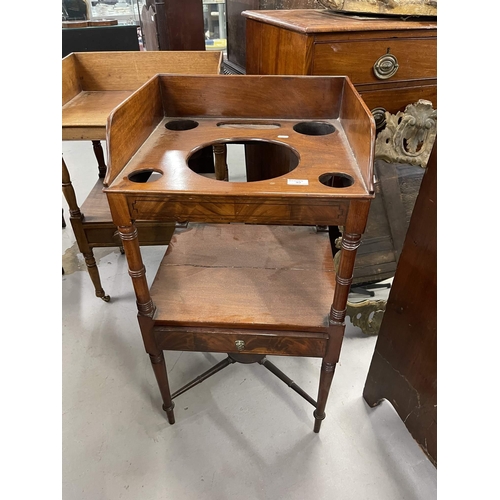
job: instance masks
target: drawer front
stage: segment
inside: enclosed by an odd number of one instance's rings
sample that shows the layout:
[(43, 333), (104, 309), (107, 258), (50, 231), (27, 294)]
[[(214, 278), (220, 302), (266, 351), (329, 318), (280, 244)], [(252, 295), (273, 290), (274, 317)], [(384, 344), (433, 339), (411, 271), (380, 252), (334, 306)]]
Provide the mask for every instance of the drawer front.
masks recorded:
[(182, 328), (155, 326), (154, 333), (158, 347), (163, 350), (233, 353), (252, 354), (263, 354), (293, 356), (321, 357), (325, 356), (328, 339), (327, 334), (320, 334), (306, 333), (301, 335), (295, 332), (275, 334), (265, 331), (227, 331), (205, 330), (194, 328)]
[(434, 109), (437, 109), (437, 84), (433, 85), (426, 85), (385, 89), (369, 89), (371, 90), (358, 89), (359, 92), (365, 103), (371, 111), (375, 108), (383, 108), (392, 114), (396, 114), (399, 111), (404, 111), (407, 105), (417, 102), (420, 98), (432, 102)]
[(239, 222), (266, 224), (280, 224), (291, 225), (295, 224), (308, 225), (344, 225), (349, 206), (349, 200), (323, 201), (306, 200), (302, 203), (298, 203), (294, 200), (290, 201), (286, 199), (271, 201), (264, 199), (251, 200), (247, 202), (241, 198), (237, 200), (217, 199), (213, 196), (212, 201), (205, 202), (182, 199), (171, 199), (151, 196), (138, 198), (131, 196), (128, 200), (130, 213), (134, 219), (171, 221), (210, 222), (214, 223)]
[(355, 85), (373, 83), (381, 83), (389, 81), (399, 81), (437, 78), (437, 42), (435, 37), (430, 38), (366, 40), (360, 41), (338, 41), (326, 43), (315, 43), (314, 52), (312, 75), (347, 75)]

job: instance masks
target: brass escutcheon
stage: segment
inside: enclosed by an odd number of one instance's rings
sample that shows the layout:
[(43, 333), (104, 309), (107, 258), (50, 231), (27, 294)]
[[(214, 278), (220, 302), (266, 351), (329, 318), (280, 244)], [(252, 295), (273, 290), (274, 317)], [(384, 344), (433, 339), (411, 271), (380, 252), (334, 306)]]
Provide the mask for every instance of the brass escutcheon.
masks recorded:
[(236, 348), (240, 351), (244, 350), (245, 346), (245, 342), (242, 340), (236, 340), (235, 342)]

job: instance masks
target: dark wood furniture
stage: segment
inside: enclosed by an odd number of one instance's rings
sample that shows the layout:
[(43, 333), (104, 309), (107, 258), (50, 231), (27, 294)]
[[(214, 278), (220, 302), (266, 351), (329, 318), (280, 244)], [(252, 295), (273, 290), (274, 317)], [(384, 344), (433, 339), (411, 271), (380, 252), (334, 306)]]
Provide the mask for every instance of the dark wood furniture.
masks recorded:
[(246, 61), (246, 20), (242, 15), (242, 11), (251, 10), (299, 9), (310, 8), (319, 8), (321, 7), (316, 0), (226, 0), (227, 49), (227, 56), (223, 62), (223, 68), (225, 73), (230, 74), (245, 74)]
[(385, 110), (391, 113), (402, 112), (407, 105), (421, 99), (430, 100), (437, 109), (437, 22), (431, 20), (416, 21), (387, 18), (365, 18), (336, 14), (328, 10), (299, 9), (293, 10), (246, 11), (241, 14), (247, 19), (246, 32), (246, 74), (319, 75), (345, 75), (349, 77), (373, 114), (378, 126), (383, 122)]
[(146, 50), (164, 50), (180, 51), (184, 50), (199, 51), (205, 50), (204, 24), (202, 0), (146, 0), (140, 16), (141, 27), (145, 37)]
[(62, 56), (63, 58), (74, 52), (120, 51), (140, 51), (137, 29), (136, 25), (93, 26), (92, 26), (88, 26), (79, 28), (62, 28)]
[[(151, 360), (169, 422), (174, 423), (173, 398), (233, 362), (259, 362), (289, 384), (314, 406), (315, 432), (319, 432), (343, 337), (345, 312), (356, 252), (365, 227), (373, 191), (373, 155), (375, 131), (374, 119), (346, 77), (216, 76), (189, 76), (157, 75), (113, 111), (108, 122), (109, 167), (104, 182), (112, 216), (122, 239), (137, 300), (139, 323), (145, 346)], [(235, 142), (249, 146), (248, 182), (228, 182), (199, 175), (190, 168), (190, 157), (201, 149)], [(188, 228), (176, 232), (152, 285), (148, 286), (134, 221), (138, 220), (170, 222), (189, 221)], [(172, 394), (169, 386), (163, 350), (228, 352), (226, 359)], [(308, 396), (267, 359), (265, 354), (322, 357), (317, 401)], [(333, 254), (327, 233), (315, 232), (315, 225), (341, 225), (345, 228), (338, 271), (333, 270)]]
[[(108, 302), (110, 297), (103, 290), (93, 252), (94, 247), (111, 247), (122, 246), (112, 219), (106, 199), (102, 192), (103, 180), (106, 170), (102, 147), (100, 141), (106, 139), (106, 124), (109, 113), (118, 105), (155, 74), (162, 72), (205, 74), (219, 74), (222, 55), (217, 52), (191, 51), (169, 52), (115, 52), (73, 53), (62, 60), (62, 140), (92, 140), (99, 165), (99, 177), (94, 187), (82, 205), (78, 205), (68, 169), (63, 158), (62, 163), (62, 187), (70, 212), (70, 220), (80, 252), (84, 255), (88, 271), (94, 285), (96, 296)], [(168, 244), (174, 228), (173, 223), (161, 222), (139, 222), (141, 244), (147, 245)]]
[(397, 268), (363, 392), (363, 397), (370, 406), (375, 406), (383, 399), (390, 401), (412, 435), (433, 462), (437, 464), (437, 146), (436, 142), (423, 178)]

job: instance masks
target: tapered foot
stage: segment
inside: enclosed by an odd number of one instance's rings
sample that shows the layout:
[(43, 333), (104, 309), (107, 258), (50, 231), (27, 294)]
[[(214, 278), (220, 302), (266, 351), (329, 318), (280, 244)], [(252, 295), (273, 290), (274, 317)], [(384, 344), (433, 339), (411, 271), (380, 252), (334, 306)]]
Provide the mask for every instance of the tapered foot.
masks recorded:
[(325, 412), (322, 416), (318, 416), (316, 409), (313, 413), (313, 415), (315, 419), (314, 427), (313, 431), (316, 433), (319, 433), (321, 427), (322, 421), (326, 418), (326, 414)]
[(335, 364), (323, 361), (320, 374), (320, 382), (318, 392), (318, 399), (316, 409), (313, 414), (315, 419), (314, 428), (314, 432), (318, 433), (320, 429), (322, 421), (326, 418), (326, 414), (325, 410), (329, 392), (335, 369)]
[(108, 302), (110, 301), (110, 297), (105, 292), (102, 287), (100, 279), (99, 273), (92, 249), (91, 251), (83, 253), (83, 254), (89, 275), (93, 283), (96, 297), (101, 298), (103, 301)]
[[(175, 424), (175, 419), (173, 411), (175, 405), (171, 397), (165, 361), (163, 351), (159, 350), (157, 354), (149, 354), (152, 365), (162, 398), (163, 402), (162, 407), (167, 414), (167, 418), (170, 424)], [(147, 323), (151, 324), (152, 322), (143, 320), (143, 322), (140, 321), (141, 329), (144, 335), (144, 328), (147, 328)]]
[(162, 405), (162, 409), (166, 412), (168, 421), (171, 425), (175, 423), (175, 418), (173, 410), (175, 405), (175, 404), (173, 401), (172, 404), (169, 408), (166, 408), (164, 404)]

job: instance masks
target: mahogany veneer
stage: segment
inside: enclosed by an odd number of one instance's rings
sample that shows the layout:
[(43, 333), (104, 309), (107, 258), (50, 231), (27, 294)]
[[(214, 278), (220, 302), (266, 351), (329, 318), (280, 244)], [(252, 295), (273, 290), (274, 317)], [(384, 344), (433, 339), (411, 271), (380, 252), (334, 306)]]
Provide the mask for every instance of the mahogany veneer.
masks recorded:
[(378, 336), (363, 392), (364, 399), (372, 407), (377, 405), (384, 399), (389, 400), (411, 434), (432, 462), (437, 466), (437, 252), (437, 167), (437, 143), (436, 139), (422, 182), (403, 247)]
[[(109, 166), (104, 183), (113, 219), (122, 239), (137, 300), (140, 329), (153, 366), (169, 422), (174, 423), (173, 398), (233, 362), (260, 362), (316, 407), (314, 431), (319, 432), (343, 337), (345, 312), (357, 248), (365, 228), (373, 190), (373, 153), (375, 133), (374, 119), (347, 77), (218, 76), (156, 75), (109, 115), (107, 132)], [(233, 141), (247, 146), (247, 177), (251, 182), (229, 182), (200, 175), (190, 168), (190, 157), (205, 148), (222, 146)], [(150, 290), (141, 254), (134, 220), (165, 221), (190, 221), (187, 229), (177, 229)], [(168, 350), (227, 352), (229, 357), (175, 393), (170, 392), (163, 352)], [(317, 402), (307, 395), (266, 358), (265, 354), (322, 357), (322, 364)], [(315, 225), (340, 225), (344, 226), (340, 263), (335, 270), (329, 235), (315, 231)]]
[[(108, 302), (109, 296), (103, 291), (93, 252), (94, 247), (114, 247), (122, 245), (112, 220), (106, 198), (102, 192), (102, 179), (106, 172), (103, 150), (100, 141), (106, 139), (106, 124), (109, 113), (156, 73), (219, 74), (222, 57), (221, 52), (189, 51), (164, 51), (162, 52), (95, 52), (73, 53), (62, 59), (62, 140), (91, 140), (98, 160), (100, 178), (80, 209), (78, 205), (67, 167), (63, 158), (63, 191), (70, 209), (70, 218), (80, 252), (84, 255), (86, 264), (95, 289), (96, 296)], [(141, 244), (147, 245), (168, 244), (174, 229), (173, 223), (138, 221)]]
[(314, 75), (345, 75), (349, 77), (367, 105), (373, 112), (378, 125), (385, 123), (385, 110), (393, 114), (403, 110), (408, 104), (424, 99), (431, 101), (437, 108), (437, 22), (431, 18), (421, 20), (344, 15), (321, 9), (295, 9), (291, 10), (246, 10), (242, 14), (246, 20), (246, 74)]

